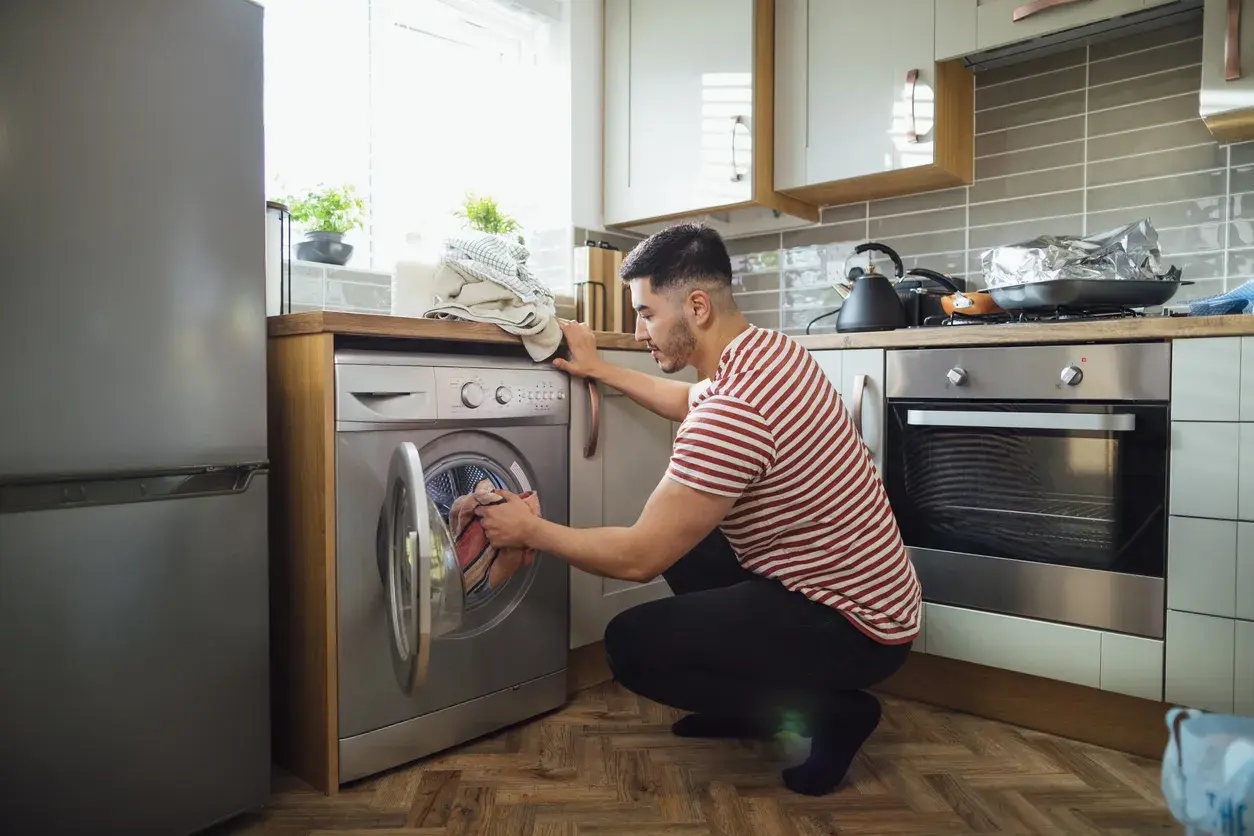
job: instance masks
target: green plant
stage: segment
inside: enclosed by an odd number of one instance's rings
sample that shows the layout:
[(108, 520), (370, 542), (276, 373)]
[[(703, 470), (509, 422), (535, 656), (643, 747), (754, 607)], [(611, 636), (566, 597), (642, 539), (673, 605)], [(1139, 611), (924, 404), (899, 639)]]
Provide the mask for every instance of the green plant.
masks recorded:
[(356, 194), (355, 186), (345, 185), (340, 187), (321, 187), (308, 191), (302, 196), (293, 196), (286, 199), (293, 220), (306, 226), (307, 231), (338, 233), (342, 234), (364, 225), (365, 201)]
[(500, 210), (496, 201), (490, 197), (478, 197), (472, 193), (468, 193), (461, 208), (453, 214), (457, 217), (462, 218), (471, 229), (486, 233), (504, 234), (515, 233), (521, 228), (517, 221)]

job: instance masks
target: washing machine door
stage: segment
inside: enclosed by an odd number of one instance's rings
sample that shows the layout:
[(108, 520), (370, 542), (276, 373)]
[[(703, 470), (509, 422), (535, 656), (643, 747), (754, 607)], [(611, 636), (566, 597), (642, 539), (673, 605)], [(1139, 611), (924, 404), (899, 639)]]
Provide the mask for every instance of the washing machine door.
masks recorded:
[(429, 498), (418, 448), (410, 441), (397, 446), (390, 461), (386, 492), (379, 527), (380, 561), (387, 593), (387, 611), (393, 667), (402, 690), (412, 694), (422, 687), (427, 675), (432, 640), (459, 629), (465, 607), (462, 575), (447, 525)]

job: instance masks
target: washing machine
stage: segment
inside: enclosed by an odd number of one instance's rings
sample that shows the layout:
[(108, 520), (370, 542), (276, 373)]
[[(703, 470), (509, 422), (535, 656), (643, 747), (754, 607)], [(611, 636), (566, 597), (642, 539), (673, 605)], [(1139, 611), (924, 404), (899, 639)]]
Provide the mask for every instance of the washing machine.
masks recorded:
[(487, 356), (442, 356), (340, 349), (336, 354), (336, 487), (339, 779), (345, 783), (416, 759), (559, 707), (565, 702), (568, 643), (568, 566), (554, 557), (511, 550), (493, 551), (473, 522), (473, 491), (487, 487), (531, 496), (543, 518), (564, 524), (568, 521), (569, 380), (563, 373), (525, 360)]

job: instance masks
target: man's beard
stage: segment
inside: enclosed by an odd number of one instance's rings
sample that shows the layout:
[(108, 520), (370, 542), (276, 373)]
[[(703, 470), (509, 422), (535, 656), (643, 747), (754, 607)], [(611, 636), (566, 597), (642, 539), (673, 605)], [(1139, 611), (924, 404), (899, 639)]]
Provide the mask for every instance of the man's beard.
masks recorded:
[(658, 353), (657, 362), (662, 371), (668, 374), (673, 374), (682, 370), (688, 365), (696, 346), (695, 336), (685, 320), (681, 319), (667, 341), (665, 345), (657, 344)]

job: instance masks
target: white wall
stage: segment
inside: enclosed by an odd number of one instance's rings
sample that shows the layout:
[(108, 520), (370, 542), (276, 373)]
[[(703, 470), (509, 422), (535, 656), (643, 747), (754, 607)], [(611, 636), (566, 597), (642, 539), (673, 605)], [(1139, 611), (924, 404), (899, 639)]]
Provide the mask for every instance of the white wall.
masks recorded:
[(569, 8), (569, 25), (571, 76), (571, 171), (572, 217), (574, 226), (596, 229), (603, 228), (602, 120), (603, 106), (603, 0), (565, 0)]

